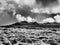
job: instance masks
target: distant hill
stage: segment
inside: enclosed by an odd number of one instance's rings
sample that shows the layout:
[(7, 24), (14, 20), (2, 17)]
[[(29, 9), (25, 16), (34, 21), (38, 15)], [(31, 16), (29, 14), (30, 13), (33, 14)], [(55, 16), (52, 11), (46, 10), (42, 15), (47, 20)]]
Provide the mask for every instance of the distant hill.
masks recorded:
[(30, 26), (35, 27), (37, 27), (39, 24), (36, 22), (31, 22), (29, 23), (25, 21), (21, 21), (23, 22), (17, 22), (13, 24), (9, 25), (1, 26), (0, 27), (8, 27), (6, 28), (13, 27), (20, 27), (18, 28), (23, 27), (32, 27)]
[(0, 27), (13, 28), (60, 28), (60, 23), (55, 23), (57, 22), (51, 23), (43, 23), (43, 24), (35, 22), (31, 22), (29, 23), (25, 21), (21, 21), (23, 22), (17, 22), (13, 24), (4, 26), (0, 26)]

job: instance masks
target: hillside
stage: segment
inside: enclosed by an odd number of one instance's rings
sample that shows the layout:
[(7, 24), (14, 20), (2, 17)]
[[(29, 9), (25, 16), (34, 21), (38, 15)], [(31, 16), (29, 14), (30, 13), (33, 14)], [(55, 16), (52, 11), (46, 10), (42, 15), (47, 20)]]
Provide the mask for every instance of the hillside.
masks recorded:
[(12, 27), (17, 28), (34, 28), (32, 29), (37, 28), (60, 28), (60, 23), (55, 23), (57, 22), (51, 23), (43, 23), (43, 24), (35, 22), (31, 22), (29, 23), (25, 21), (21, 21), (23, 22), (17, 22), (13, 24), (9, 25), (1, 26), (0, 27), (4, 27), (8, 28)]

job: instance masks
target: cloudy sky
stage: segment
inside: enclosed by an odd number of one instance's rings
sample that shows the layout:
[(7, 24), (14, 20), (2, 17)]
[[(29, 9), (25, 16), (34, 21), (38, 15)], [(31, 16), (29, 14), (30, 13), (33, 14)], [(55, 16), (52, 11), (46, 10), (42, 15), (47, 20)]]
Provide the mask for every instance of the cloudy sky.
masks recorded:
[[(52, 20), (50, 19), (55, 20), (53, 19), (54, 17), (55, 16), (57, 16), (57, 13), (60, 13), (60, 1), (58, 0), (32, 0), (34, 1), (28, 0), (24, 0), (26, 1), (22, 0), (23, 1), (20, 0), (17, 1), (17, 0), (14, 1), (18, 2), (19, 5), (21, 5), (20, 1), (21, 3), (22, 1), (23, 5), (25, 4), (24, 8), (19, 9), (21, 8), (17, 8), (17, 12), (20, 11), (19, 14), (20, 14), (25, 17), (31, 16), (29, 17), (33, 18), (38, 22), (40, 22), (46, 19), (50, 20)], [(49, 22), (53, 22), (55, 21), (51, 21)], [(32, 3), (33, 1), (33, 5)], [(24, 2), (24, 3), (23, 4), (23, 2)], [(25, 8), (25, 6), (26, 6), (26, 7)], [(54, 15), (54, 14), (55, 14), (55, 15)], [(53, 18), (52, 18), (52, 17), (53, 17)]]
[[(46, 22), (44, 23), (49, 22), (55, 22), (53, 21), (60, 22), (57, 20), (60, 20), (60, 15), (57, 15), (58, 14), (56, 13), (60, 13), (60, 1), (58, 0), (12, 0), (14, 1), (10, 0), (9, 1), (7, 0), (2, 0), (4, 1), (1, 0), (0, 3), (1, 1), (0, 8), (0, 25), (4, 25), (14, 23), (18, 21), (19, 22), (20, 20), (20, 22), (25, 20), (26, 21), (31, 22), (35, 21), (40, 22)], [(57, 14), (55, 15), (51, 15), (53, 14)], [(53, 17), (53, 18), (52, 19), (52, 17)]]

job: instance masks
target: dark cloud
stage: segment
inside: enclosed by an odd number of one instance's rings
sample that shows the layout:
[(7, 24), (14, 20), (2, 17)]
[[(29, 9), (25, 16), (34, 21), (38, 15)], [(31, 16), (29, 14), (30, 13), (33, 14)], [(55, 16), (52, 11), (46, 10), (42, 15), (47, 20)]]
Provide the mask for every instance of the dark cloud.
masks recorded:
[(51, 16), (48, 16), (54, 18), (54, 16), (58, 15), (55, 13), (49, 14)]
[[(33, 17), (35, 17), (37, 15), (31, 12), (29, 7), (19, 8), (21, 7), (17, 8), (16, 9), (16, 15), (19, 14), (20, 14), (25, 17), (29, 16)], [(34, 15), (35, 16), (33, 16), (33, 15)]]
[(58, 1), (59, 0), (36, 0), (36, 2), (37, 4), (42, 3), (43, 6), (49, 6), (51, 4), (55, 4), (56, 3), (57, 5)]

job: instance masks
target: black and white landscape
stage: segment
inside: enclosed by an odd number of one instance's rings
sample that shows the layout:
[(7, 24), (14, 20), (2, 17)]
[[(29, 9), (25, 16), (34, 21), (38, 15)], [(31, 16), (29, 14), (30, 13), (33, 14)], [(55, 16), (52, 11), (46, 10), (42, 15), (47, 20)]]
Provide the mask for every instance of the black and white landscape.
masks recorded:
[(0, 45), (60, 45), (60, 0), (0, 0)]

